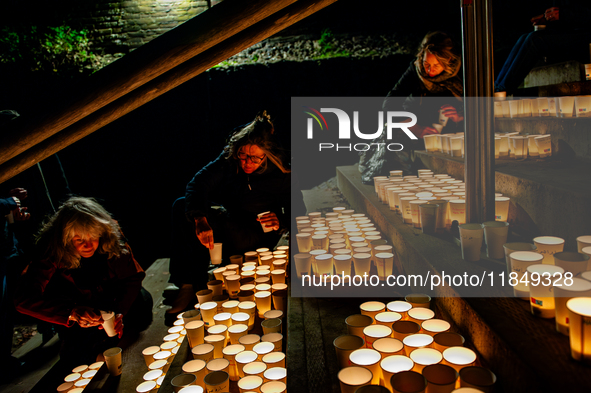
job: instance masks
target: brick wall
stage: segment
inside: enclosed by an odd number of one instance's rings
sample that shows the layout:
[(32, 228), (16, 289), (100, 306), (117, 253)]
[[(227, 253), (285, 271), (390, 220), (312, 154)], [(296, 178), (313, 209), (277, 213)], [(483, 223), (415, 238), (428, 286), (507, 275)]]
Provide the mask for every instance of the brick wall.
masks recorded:
[(106, 0), (95, 0), (91, 2), (81, 2), (69, 11), (71, 23), (91, 31), (94, 49), (97, 54), (103, 54), (109, 59), (117, 58), (142, 45), (193, 17), (209, 8), (211, 1), (199, 0), (128, 0), (124, 1)]

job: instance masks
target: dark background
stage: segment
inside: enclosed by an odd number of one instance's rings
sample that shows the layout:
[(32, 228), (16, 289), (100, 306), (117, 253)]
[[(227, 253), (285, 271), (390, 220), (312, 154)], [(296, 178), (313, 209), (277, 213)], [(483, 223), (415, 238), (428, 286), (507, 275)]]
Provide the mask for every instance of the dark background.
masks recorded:
[[(195, 172), (221, 152), (228, 134), (234, 127), (252, 120), (259, 110), (266, 109), (273, 115), (278, 135), (288, 147), (290, 132), (290, 97), (295, 96), (384, 96), (409, 64), (411, 56), (393, 56), (386, 59), (337, 59), (315, 62), (244, 66), (234, 70), (216, 69), (201, 75), (116, 121), (59, 153), (72, 189), (76, 194), (98, 198), (120, 223), (140, 263), (147, 268), (156, 258), (169, 257), (169, 212), (173, 201), (184, 194), (184, 188)], [(335, 34), (401, 34), (417, 44), (426, 32), (441, 29), (452, 33), (461, 42), (461, 16), (460, 1), (401, 2), (397, 1), (360, 2), (341, 0), (281, 33), (285, 35), (318, 34), (327, 27)], [(0, 109), (16, 109), (23, 116), (35, 116), (46, 102), (56, 101), (72, 81), (43, 78), (29, 75), (0, 75)], [(538, 1), (520, 1), (518, 9), (510, 0), (494, 1), (495, 43), (495, 62), (501, 63), (519, 35), (532, 29), (528, 19), (545, 11)], [(11, 0), (1, 2), (0, 25), (24, 23), (52, 25), (68, 21), (68, 9), (77, 2), (72, 0), (56, 2)], [(326, 173), (319, 170), (316, 177), (308, 180), (301, 188), (310, 188), (334, 175), (334, 171)], [(334, 165), (350, 164), (356, 161), (356, 154), (334, 157)]]

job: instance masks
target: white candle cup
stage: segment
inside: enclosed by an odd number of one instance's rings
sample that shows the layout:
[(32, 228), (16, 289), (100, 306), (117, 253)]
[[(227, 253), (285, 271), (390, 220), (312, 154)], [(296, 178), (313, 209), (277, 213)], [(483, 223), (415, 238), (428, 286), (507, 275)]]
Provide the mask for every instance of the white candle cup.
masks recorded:
[(340, 368), (344, 368), (350, 366), (349, 355), (354, 351), (363, 348), (365, 344), (365, 339), (356, 335), (349, 334), (347, 335), (342, 335), (336, 338), (333, 342), (335, 349), (338, 363)]
[(239, 353), (245, 350), (245, 346), (238, 344), (235, 344), (227, 346), (223, 349), (223, 358), (229, 360), (229, 373), (231, 381), (238, 381), (240, 378), (238, 374), (238, 371), (235, 360), (235, 356)]
[(337, 375), (341, 389), (341, 393), (354, 393), (360, 387), (368, 385), (372, 383), (373, 375), (371, 371), (366, 368), (362, 367), (355, 366), (352, 366), (341, 369)]
[(243, 262), (244, 260), (242, 255), (232, 255), (234, 256), (230, 256), (230, 263), (233, 264), (238, 265), (240, 268), (243, 264)]
[(200, 308), (203, 322), (205, 323), (205, 327), (214, 326), (215, 322), (213, 318), (214, 316), (217, 312), (217, 303), (213, 301), (208, 301), (210, 302), (202, 303)]
[(422, 348), (428, 348), (432, 346), (434, 340), (433, 337), (427, 334), (418, 333), (416, 334), (412, 334), (405, 337), (402, 341), (405, 347), (405, 352), (406, 356), (410, 356), (411, 353), (417, 349)]
[(300, 254), (294, 254), (294, 262), (296, 270), (297, 278), (301, 280), (303, 275), (311, 275), (312, 256), (309, 254)]
[(215, 269), (213, 272), (215, 279), (224, 281), (223, 280), (223, 273), (226, 271), (226, 267), (222, 267)]
[(420, 220), (420, 210), (419, 205), (423, 204), (427, 203), (426, 202), (420, 199), (414, 199), (416, 200), (409, 201), (410, 208), (411, 210), (411, 214), (412, 224), (414, 228), (419, 228), (421, 227)]
[(507, 243), (502, 246), (504, 250), (508, 276), (512, 272), (511, 268), (511, 264), (510, 253), (517, 251), (531, 251), (536, 252), (537, 248), (534, 244), (526, 243), (521, 243), (518, 242), (514, 243)]
[(465, 341), (464, 337), (457, 333), (451, 332), (441, 332), (443, 333), (438, 333), (433, 336), (434, 341), (433, 344), (433, 348), (438, 350), (442, 352), (446, 349), (452, 347), (456, 347), (463, 346)]
[(260, 389), (261, 393), (285, 393), (287, 389), (286, 383), (282, 381), (269, 381), (262, 384)]
[(527, 141), (528, 155), (531, 157), (538, 157), (539, 155), (538, 149), (536, 144), (535, 143), (535, 138), (539, 136), (540, 135), (528, 135), (527, 137)]
[(270, 332), (272, 333), (268, 333), (264, 334), (261, 338), (261, 342), (269, 342), (273, 344), (274, 346), (274, 352), (281, 352), (282, 350), (283, 336), (280, 332)]
[(102, 326), (103, 326), (105, 332), (109, 337), (113, 337), (117, 335), (117, 333), (114, 326), (114, 320), (115, 314), (114, 312), (106, 311), (102, 311), (101, 309), (100, 313), (103, 320)]
[(467, 261), (476, 261), (480, 260), (481, 250), (484, 232), (481, 224), (461, 224), (459, 227), (462, 254), (462, 258)]
[(300, 253), (307, 253), (312, 250), (312, 234), (308, 233), (297, 233), (296, 236), (297, 246)]
[(239, 275), (234, 274), (226, 276), (225, 275), (226, 283), (226, 287), (228, 294), (232, 299), (236, 299), (238, 293), (240, 289), (240, 282), (241, 276)]
[(238, 370), (238, 375), (242, 378), (246, 377), (243, 371), (243, 367), (247, 364), (253, 362), (257, 360), (258, 356), (254, 351), (249, 350), (245, 350), (245, 351), (239, 353), (235, 355), (235, 359)]
[(71, 382), (73, 383), (81, 379), (81, 374), (79, 373), (72, 373), (68, 375), (64, 378), (65, 383), (66, 382)]
[(209, 250), (211, 262), (214, 266), (215, 265), (221, 264), (222, 260), (222, 243), (214, 243), (214, 248)]
[(555, 314), (556, 328), (558, 332), (568, 336), (569, 330), (568, 310), (566, 306), (567, 301), (576, 297), (591, 297), (591, 282), (583, 279), (575, 277), (576, 278), (572, 278), (572, 285), (565, 285), (565, 279), (554, 281), (554, 286)]
[(391, 391), (392, 387), (390, 382), (393, 375), (400, 372), (406, 371), (410, 371), (414, 367), (414, 363), (411, 359), (406, 356), (400, 355), (391, 355), (381, 360), (380, 365), (384, 386)]
[(221, 280), (212, 280), (207, 283), (208, 289), (212, 290), (212, 299), (214, 298), (213, 297), (222, 295), (223, 289), (223, 281)]
[(366, 327), (373, 324), (374, 320), (371, 316), (360, 314), (356, 314), (350, 316), (345, 319), (345, 323), (347, 327), (348, 334), (357, 336), (364, 339), (363, 330)]
[(239, 307), (240, 312), (243, 312), (248, 314), (250, 318), (248, 323), (249, 329), (250, 330), (253, 328), (256, 314), (256, 303), (253, 301), (243, 301), (245, 302), (240, 302)]
[(458, 377), (458, 373), (450, 366), (442, 364), (432, 364), (434, 365), (429, 365), (423, 368), (422, 373), (428, 384), (425, 393), (451, 393), (455, 388)]
[(214, 358), (214, 345), (210, 343), (203, 343), (205, 344), (200, 344), (196, 346), (191, 349), (193, 359), (198, 359), (204, 361), (206, 363)]
[(539, 157), (542, 158), (548, 157), (552, 155), (551, 139), (551, 135), (542, 135), (544, 136), (539, 136), (533, 139), (538, 149)]
[[(280, 310), (285, 313), (287, 310), (287, 300), (288, 294), (287, 290), (280, 290), (273, 292), (271, 295), (273, 305), (276, 310)], [(264, 315), (266, 311), (262, 313)]]
[(72, 382), (65, 382), (61, 384), (60, 384), (57, 389), (57, 392), (67, 392), (71, 390), (74, 386), (74, 383)]
[(156, 392), (157, 390), (157, 383), (154, 381), (147, 381), (140, 383), (136, 388), (136, 393), (149, 393)]
[(164, 374), (162, 370), (153, 370), (146, 372), (143, 376), (143, 380), (146, 381), (155, 381), (155, 382)]
[(412, 212), (410, 204), (410, 201), (418, 199), (410, 193), (411, 196), (402, 196), (408, 194), (399, 194), (400, 206), (404, 222), (404, 223), (408, 224), (412, 224)]
[(315, 256), (313, 263), (315, 268), (314, 274), (317, 276), (323, 277), (327, 276), (331, 276), (333, 272), (333, 254), (323, 254)]
[(274, 345), (273, 343), (265, 342), (260, 342), (254, 345), (252, 350), (253, 352), (257, 353), (257, 359), (258, 361), (262, 361), (262, 359), (265, 355), (270, 353), (274, 351)]
[(434, 336), (439, 333), (448, 331), (451, 327), (450, 323), (444, 320), (440, 319), (429, 319), (422, 322), (421, 325), (422, 332), (431, 336)]
[(461, 199), (453, 199), (449, 201), (449, 205), (450, 221), (456, 221), (460, 224), (464, 224), (466, 222), (465, 205), (465, 200)]
[(161, 350), (159, 346), (151, 346), (146, 348), (142, 351), (142, 353), (147, 367), (151, 366), (150, 365), (154, 360), (153, 355)]
[(363, 367), (369, 370), (373, 374), (372, 380), (372, 384), (379, 384), (380, 378), (380, 366), (381, 356), (379, 352), (375, 350), (366, 348), (364, 349), (359, 349), (354, 351), (350, 354), (349, 359), (352, 364), (356, 366)]
[(375, 254), (375, 263), (380, 281), (386, 281), (387, 277), (391, 275), (393, 271), (393, 266), (394, 254), (390, 253), (384, 253), (380, 252)]
[(566, 305), (568, 310), (569, 326), (569, 337), (571, 352), (571, 356), (576, 360), (591, 364), (591, 297), (581, 297), (568, 300)]
[(376, 325), (371, 325), (364, 328), (363, 330), (365, 345), (366, 349), (367, 348), (373, 349), (373, 342), (381, 338), (385, 338), (392, 337), (393, 333), (391, 327), (383, 325), (375, 324)]
[(116, 376), (121, 375), (122, 371), (122, 349), (118, 347), (114, 347), (107, 350), (103, 352), (103, 356), (104, 356), (107, 367), (111, 375)]
[(527, 138), (523, 136), (511, 136), (509, 139), (512, 146), (511, 153), (515, 153), (513, 158), (518, 159), (522, 159), (527, 157)]
[(256, 334), (248, 334), (239, 338), (239, 344), (244, 346), (246, 351), (252, 351), (252, 349), (256, 344), (260, 342), (260, 336)]
[(229, 340), (230, 338), (230, 343), (234, 345), (239, 343), (240, 338), (248, 333), (248, 325), (246, 324), (236, 324), (231, 326), (228, 328)]
[(425, 321), (434, 318), (435, 314), (433, 311), (425, 307), (415, 306), (409, 310), (407, 314), (409, 320), (416, 323), (420, 325)]
[(194, 385), (196, 382), (197, 377), (193, 374), (185, 373), (176, 376), (171, 380), (171, 384), (173, 388), (174, 392), (179, 392), (182, 388), (190, 385)]
[(260, 388), (263, 383), (263, 379), (259, 376), (246, 376), (248, 377), (241, 378), (238, 382), (238, 386), (240, 393), (255, 392), (260, 392)]
[(509, 223), (501, 221), (487, 221), (482, 224), (487, 251), (487, 257), (494, 259), (501, 259), (505, 255), (503, 247), (507, 240), (509, 227)]
[(281, 333), (282, 327), (282, 323), (281, 319), (274, 318), (272, 319), (267, 319), (261, 322), (261, 326), (263, 331), (263, 334), (276, 333)]
[(496, 381), (496, 375), (491, 371), (485, 368), (476, 366), (470, 366), (468, 367), (464, 367), (459, 373), (460, 383), (460, 387), (465, 388), (473, 388), (485, 393), (489, 393), (493, 392)]
[(243, 370), (244, 373), (246, 375), (244, 376), (257, 375), (262, 378), (263, 378), (263, 373), (267, 370), (267, 366), (264, 362), (258, 361), (244, 365)]
[(575, 97), (571, 96), (560, 96), (562, 97), (558, 97), (559, 109), (560, 118), (561, 117), (573, 117), (574, 109), (574, 101)]
[(180, 390), (179, 393), (204, 393), (205, 391), (203, 387), (195, 385), (192, 385), (185, 387)]
[(529, 282), (530, 296), (530, 304), (532, 314), (544, 318), (554, 318), (555, 314), (555, 310), (554, 293), (552, 283), (555, 278), (555, 274), (564, 274), (564, 269), (557, 266), (541, 264), (536, 264), (527, 267), (526, 271)]
[(576, 117), (590, 117), (591, 115), (591, 96), (577, 96), (576, 95), (574, 104), (575, 108), (575, 113)]
[(228, 373), (229, 375), (230, 371), (230, 361), (224, 357), (225, 358), (214, 359), (207, 363), (206, 367), (209, 372), (219, 371), (223, 371)]
[(554, 260), (553, 255), (559, 252), (563, 251), (565, 241), (561, 238), (552, 236), (542, 236), (532, 239), (537, 248), (537, 252), (541, 254), (544, 258), (542, 264), (554, 265)]
[(168, 360), (159, 360), (152, 362), (148, 368), (150, 370), (162, 370), (164, 374), (165, 373), (167, 372), (170, 365), (167, 361)]
[(257, 291), (255, 294), (255, 300), (259, 316), (261, 319), (265, 312), (270, 310), (271, 308), (271, 292), (267, 291)]
[(495, 197), (495, 220), (498, 221), (507, 221), (508, 219), (508, 215), (510, 203), (510, 198), (506, 197)]
[(583, 272), (589, 270), (589, 264), (590, 256), (583, 253), (575, 252), (560, 252), (553, 255), (554, 261), (554, 265), (561, 267), (566, 271), (564, 272), (569, 272), (573, 274), (573, 277), (578, 275)]
[(386, 326), (391, 327), (393, 323), (402, 319), (402, 315), (400, 313), (396, 312), (389, 311), (385, 311), (379, 313), (374, 316), (374, 320), (376, 324), (378, 324)]
[(350, 255), (346, 255), (335, 255), (333, 258), (336, 274), (340, 276), (351, 276), (351, 264), (352, 258)]
[(417, 334), (420, 330), (420, 325), (415, 322), (411, 321), (397, 321), (392, 325), (393, 333), (393, 337), (401, 341), (408, 336), (413, 334)]
[(413, 371), (420, 373), (422, 373), (423, 369), (427, 366), (439, 364), (443, 358), (442, 353), (432, 348), (419, 348), (412, 351), (409, 356), (414, 363)]
[(459, 373), (461, 369), (465, 367), (474, 365), (477, 357), (475, 352), (468, 348), (462, 347), (451, 347), (443, 350), (443, 363), (452, 367)]
[(209, 289), (204, 289), (206, 290), (201, 290), (196, 293), (196, 294), (199, 304), (202, 304), (211, 301), (211, 300), (213, 296), (213, 291)]
[(371, 254), (363, 253), (356, 253), (352, 255), (355, 272), (355, 276), (356, 275), (360, 276), (369, 275), (370, 271), (371, 263)]
[(285, 368), (285, 361), (286, 357), (285, 353), (281, 352), (272, 352), (263, 356), (263, 362), (268, 365), (268, 369), (275, 368)]
[(417, 372), (413, 371), (402, 371), (395, 374), (390, 378), (391, 389), (393, 393), (407, 393), (424, 392), (427, 386), (427, 382), (424, 376)]
[(375, 323), (375, 315), (381, 312), (385, 311), (386, 307), (384, 303), (377, 301), (368, 301), (361, 304), (360, 307), (361, 314), (366, 315), (372, 318), (372, 323)]
[(229, 377), (229, 373), (222, 371), (216, 371), (207, 374), (204, 378), (204, 383), (206, 387), (207, 392), (225, 392), (229, 391), (230, 384)]
[(428, 203), (426, 204), (424, 203), (419, 205), (420, 223), (423, 233), (428, 234), (432, 234), (436, 232), (437, 224), (438, 211), (439, 205), (435, 204)]
[(209, 335), (204, 338), (204, 341), (214, 346), (214, 348), (213, 357), (217, 359), (217, 358), (221, 358), (224, 356), (223, 355), (222, 351), (225, 345), (226, 345), (227, 339), (225, 334), (215, 334), (213, 335)]
[[(193, 321), (197, 321), (201, 320), (201, 314), (200, 309), (196, 309), (192, 310), (189, 310), (183, 313), (182, 319), (185, 325)], [(181, 330), (182, 332), (182, 327), (181, 329), (177, 329), (179, 333)], [(169, 331), (169, 333), (174, 333), (170, 331)]]
[(579, 253), (582, 253), (584, 248), (589, 247), (591, 247), (591, 236), (587, 235), (588, 236), (581, 236), (577, 237), (576, 242), (577, 240), (577, 249)]
[(548, 116), (551, 114), (549, 112), (548, 101), (547, 97), (540, 97), (536, 99), (538, 107), (538, 116), (543, 117)]

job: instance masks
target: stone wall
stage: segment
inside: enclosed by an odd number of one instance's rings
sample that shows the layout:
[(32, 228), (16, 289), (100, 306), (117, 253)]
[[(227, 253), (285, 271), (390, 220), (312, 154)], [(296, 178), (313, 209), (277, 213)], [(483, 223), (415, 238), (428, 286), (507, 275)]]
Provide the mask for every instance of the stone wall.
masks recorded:
[(80, 2), (70, 12), (71, 23), (91, 31), (94, 49), (97, 54), (102, 54), (109, 58), (117, 58), (142, 45), (204, 11), (210, 7), (210, 1), (197, 0), (95, 0), (91, 2)]

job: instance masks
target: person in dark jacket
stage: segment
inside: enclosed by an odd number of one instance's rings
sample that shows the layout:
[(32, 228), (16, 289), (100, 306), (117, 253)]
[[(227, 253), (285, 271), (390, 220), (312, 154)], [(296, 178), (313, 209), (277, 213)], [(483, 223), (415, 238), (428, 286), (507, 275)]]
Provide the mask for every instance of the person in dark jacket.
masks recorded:
[[(200, 170), (187, 185), (185, 197), (177, 200), (173, 206), (173, 240), (170, 267), (171, 276), (170, 281), (181, 289), (170, 313), (182, 311), (194, 297), (197, 290), (206, 289), (210, 257), (208, 250), (213, 248), (214, 241), (223, 243), (222, 250), (224, 258), (263, 247), (274, 248), (282, 234), (289, 228), (291, 181), (290, 171), (273, 136), (275, 130), (268, 114), (264, 111), (250, 123), (235, 133), (220, 156)], [(256, 215), (267, 212), (260, 218)]]
[[(461, 66), (461, 49), (448, 34), (440, 31), (427, 33), (419, 46), (416, 57), (383, 101), (382, 109), (386, 111), (407, 111), (416, 115), (418, 123), (408, 129), (419, 139), (413, 140), (401, 132), (393, 137), (393, 141), (402, 142), (404, 149), (394, 154), (387, 154), (386, 149), (370, 150), (362, 155), (359, 166), (364, 182), (372, 180), (373, 176), (396, 169), (403, 169), (408, 175), (415, 169), (413, 151), (423, 149), (423, 136), (432, 134), (445, 133), (462, 132), (463, 110), (463, 88)], [(440, 111), (447, 120), (440, 124)], [(384, 131), (380, 138), (385, 138), (386, 133)], [(373, 142), (386, 142), (384, 139)]]
[(534, 66), (546, 57), (555, 61), (580, 60), (586, 63), (589, 59), (588, 45), (591, 41), (591, 4), (586, 0), (556, 0), (545, 5), (551, 7), (546, 9), (543, 15), (533, 17), (531, 21), (535, 28), (535, 31), (522, 35), (517, 41), (497, 76), (495, 83), (495, 97), (504, 97), (508, 94), (513, 94)]
[(118, 224), (103, 207), (91, 198), (73, 197), (66, 201), (43, 227), (38, 236), (36, 255), (28, 267), (15, 294), (15, 306), (19, 312), (62, 327), (58, 331), (63, 341), (61, 358), (92, 360), (103, 350), (116, 343), (110, 342), (105, 333), (100, 331), (103, 320), (101, 311), (115, 313), (114, 326), (119, 339), (123, 334), (123, 318), (128, 317), (129, 326), (137, 324), (140, 319), (151, 319), (151, 306), (143, 305), (144, 297), (140, 296), (142, 283), (145, 273), (134, 257), (122, 234)]

